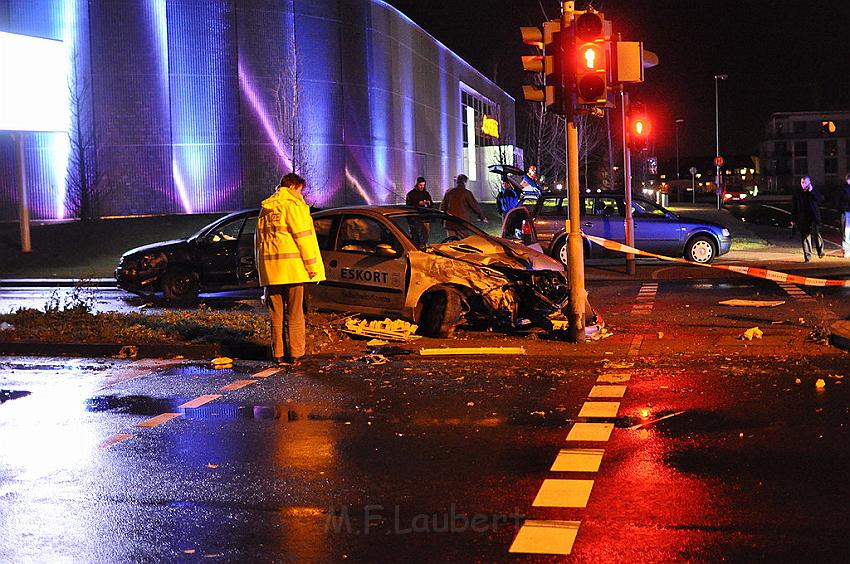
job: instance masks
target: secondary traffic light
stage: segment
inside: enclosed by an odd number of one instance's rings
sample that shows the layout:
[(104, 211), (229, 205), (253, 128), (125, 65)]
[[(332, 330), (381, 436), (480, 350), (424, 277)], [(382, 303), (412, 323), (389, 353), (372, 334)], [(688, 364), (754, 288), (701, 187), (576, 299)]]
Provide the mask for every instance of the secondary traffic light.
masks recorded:
[(646, 114), (645, 106), (636, 103), (631, 105), (629, 112), (629, 127), (628, 129), (629, 137), (628, 141), (630, 150), (638, 152), (646, 150), (649, 148), (650, 122)]
[(524, 43), (534, 46), (542, 50), (542, 54), (521, 57), (524, 71), (543, 74), (543, 84), (529, 84), (523, 85), (523, 95), (526, 100), (537, 102), (543, 102), (549, 110), (559, 114), (564, 112), (564, 89), (562, 71), (562, 46), (560, 42), (561, 21), (548, 21), (543, 23), (543, 28), (531, 27), (522, 27), (521, 32)]
[(607, 84), (608, 64), (605, 46), (605, 25), (603, 13), (587, 11), (579, 15), (575, 20), (572, 26), (575, 39), (574, 47), (575, 59), (575, 78), (576, 100), (577, 104), (594, 106), (603, 105), (607, 102)]

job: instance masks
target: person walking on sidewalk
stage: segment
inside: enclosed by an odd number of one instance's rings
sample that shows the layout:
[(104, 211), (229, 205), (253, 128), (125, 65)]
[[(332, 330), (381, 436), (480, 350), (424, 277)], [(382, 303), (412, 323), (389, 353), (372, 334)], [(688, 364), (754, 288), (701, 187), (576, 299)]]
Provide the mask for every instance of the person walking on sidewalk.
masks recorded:
[(260, 284), (264, 289), (265, 302), (269, 312), (271, 324), (271, 342), (273, 359), (278, 366), (298, 364), (306, 349), (306, 331), (304, 307), (304, 283), (309, 282), (319, 282), (325, 280), (325, 272), (309, 207), (303, 197), (304, 179), (296, 174), (292, 173), (283, 176), (275, 193), (262, 202), (255, 239), (255, 257)]
[(482, 222), (487, 223), (487, 219), (474, 195), (465, 187), (469, 177), (461, 173), (457, 178), (455, 187), (445, 193), (441, 206), (442, 211), (454, 216), (459, 217), (471, 222), (473, 219), (473, 215), (477, 216)]
[(843, 258), (850, 258), (850, 172), (845, 177), (845, 185), (841, 195), (839, 209), (841, 211), (842, 225), (842, 242)]
[(823, 196), (815, 189), (809, 176), (803, 176), (800, 183), (802, 188), (796, 191), (792, 200), (792, 227), (796, 227), (801, 237), (804, 258), (804, 262), (810, 262), (813, 244), (820, 259), (824, 256), (823, 241), (820, 231), (820, 226), (822, 222), (819, 206)]

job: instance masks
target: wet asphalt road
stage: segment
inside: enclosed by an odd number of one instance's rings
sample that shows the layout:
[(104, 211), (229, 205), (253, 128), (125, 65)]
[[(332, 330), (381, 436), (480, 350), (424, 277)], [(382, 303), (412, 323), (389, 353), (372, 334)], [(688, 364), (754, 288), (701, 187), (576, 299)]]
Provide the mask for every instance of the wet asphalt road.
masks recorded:
[[(606, 355), (603, 340), (595, 354), (427, 360), (403, 355), (377, 366), (349, 358), (315, 357), (293, 372), (270, 372), (263, 363), (238, 362), (233, 369), (213, 370), (199, 363), (0, 358), (0, 389), (6, 390), (0, 409), (0, 562), (90, 562), (233, 561), (250, 562), (411, 561), (496, 561), (536, 558), (508, 552), (520, 535), (537, 534), (536, 547), (577, 534), (570, 559), (583, 562), (704, 560), (843, 561), (850, 550), (844, 524), (850, 493), (844, 485), (848, 458), (848, 355), (837, 352), (803, 357), (801, 349), (750, 357), (718, 349), (671, 355), (653, 353), (651, 348)], [(710, 330), (709, 304), (727, 297), (787, 298), (791, 304), (766, 311), (728, 310), (723, 321), (748, 326), (757, 316), (762, 324), (795, 316), (820, 303), (789, 295), (772, 283), (700, 284), (662, 281), (642, 331), (663, 330), (685, 301), (690, 307), (694, 343)], [(634, 317), (636, 285), (612, 284), (596, 290), (615, 327)], [(816, 299), (835, 302), (834, 316), (847, 316), (847, 290), (832, 290)], [(596, 472), (569, 465), (601, 461)]]

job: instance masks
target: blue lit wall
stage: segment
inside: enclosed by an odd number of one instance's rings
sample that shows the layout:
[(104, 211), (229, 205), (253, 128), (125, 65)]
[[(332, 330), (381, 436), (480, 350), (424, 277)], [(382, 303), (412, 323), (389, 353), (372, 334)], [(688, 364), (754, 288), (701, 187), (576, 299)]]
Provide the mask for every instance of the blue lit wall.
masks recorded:
[[(226, 211), (254, 205), (270, 193), (280, 176), (296, 167), (307, 177), (312, 202), (321, 206), (401, 201), (417, 175), (427, 176), (432, 194), (440, 195), (463, 166), (460, 81), (500, 105), (503, 144), (514, 144), (513, 99), (399, 12), (378, 0), (0, 0), (0, 30), (63, 39), (73, 46), (86, 114), (81, 126), (97, 145), (92, 154), (100, 180), (98, 211), (104, 215), (116, 215)], [(58, 134), (29, 136), (26, 155), (30, 199), (34, 218), (62, 218), (69, 215), (66, 179), (69, 173), (68, 139)], [(0, 219), (16, 218), (13, 144), (0, 133)], [(490, 195), (486, 178), (477, 185), (479, 195)]]

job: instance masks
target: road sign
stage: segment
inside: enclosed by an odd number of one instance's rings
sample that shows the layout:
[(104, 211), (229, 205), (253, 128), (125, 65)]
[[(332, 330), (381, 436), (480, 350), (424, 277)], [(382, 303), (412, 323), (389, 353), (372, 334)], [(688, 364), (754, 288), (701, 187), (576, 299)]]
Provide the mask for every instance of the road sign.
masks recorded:
[(716, 156), (714, 159), (714, 165), (717, 167), (722, 167), (724, 164), (724, 158), (721, 156)]
[(697, 172), (697, 171), (696, 167), (691, 167), (689, 170), (689, 172), (692, 176), (696, 174)]

